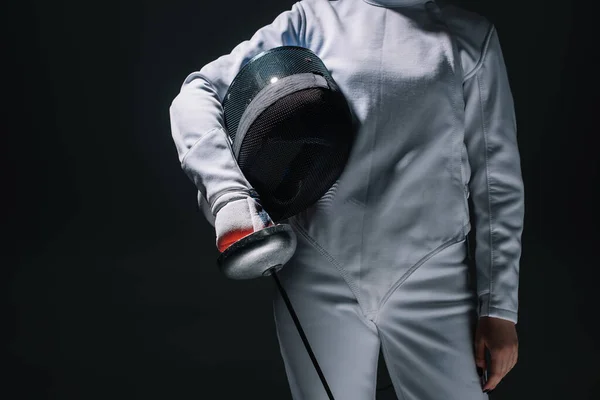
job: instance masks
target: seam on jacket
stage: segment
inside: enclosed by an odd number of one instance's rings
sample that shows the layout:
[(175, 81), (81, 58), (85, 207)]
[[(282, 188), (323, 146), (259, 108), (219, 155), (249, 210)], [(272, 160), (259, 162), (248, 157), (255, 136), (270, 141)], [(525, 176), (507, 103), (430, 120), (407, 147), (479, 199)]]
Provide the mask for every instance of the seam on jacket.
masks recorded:
[(464, 233), (465, 227), (463, 226), (460, 231), (449, 240), (443, 243), (431, 251), (423, 257), (412, 266), (393, 284), (380, 301), (376, 310), (372, 310), (371, 312), (378, 312), (373, 322), (377, 323), (378, 313), (385, 304), (391, 295), (422, 265), (431, 258), (445, 249), (467, 239)]
[(517, 314), (517, 311), (507, 309), (494, 306), (488, 306), (488, 310), (497, 310), (504, 311), (512, 313)]
[(313, 239), (297, 221), (290, 217), (289, 223), (294, 226), (297, 230), (309, 243), (312, 247), (316, 250), (326, 259), (333, 265), (342, 276), (349, 288), (356, 298), (359, 305), (362, 308), (361, 304), (362, 302), (359, 289), (355, 283), (350, 277), (345, 270), (340, 262), (335, 258), (326, 250), (321, 246), (319, 245), (317, 241)]
[(199, 79), (203, 80), (206, 84), (214, 93), (222, 104), (222, 100), (219, 95), (217, 90), (210, 79), (205, 75), (198, 70), (191, 73), (187, 75), (182, 84), (180, 88), (180, 92), (183, 92), (186, 86), (190, 84), (194, 80)]
[(204, 138), (209, 134), (216, 130), (223, 129), (220, 127), (215, 127), (206, 132), (199, 137), (188, 150), (183, 157), (181, 162), (180, 164), (182, 169), (186, 169), (184, 164), (187, 157), (191, 152), (203, 138)]
[[(372, 150), (376, 147), (377, 134), (374, 134), (371, 142), (371, 146), (369, 150), (371, 154), (369, 158), (369, 169), (367, 177), (366, 187), (364, 199), (365, 208), (362, 214), (362, 228), (360, 238), (360, 248), (359, 255), (360, 259), (359, 264), (359, 276), (362, 281), (364, 246), (364, 240), (366, 232), (365, 225), (374, 223), (374, 219), (366, 215), (369, 211), (367, 206), (369, 203), (369, 190), (371, 187), (373, 168), (374, 163)], [(382, 88), (383, 54), (386, 36), (388, 9), (384, 9), (383, 14), (383, 27), (381, 43), (377, 78), (378, 76), (377, 87), (378, 92), (377, 101), (377, 108), (381, 106), (383, 97)], [(379, 126), (379, 118), (375, 118), (373, 132), (378, 132)], [(377, 310), (369, 310), (365, 313), (369, 314)]]
[(495, 26), (492, 24), (487, 32), (482, 51), (479, 59), (474, 68), (466, 74), (463, 80), (463, 84), (478, 72), (481, 67), (482, 66), (488, 50), (490, 41), (492, 36), (495, 31)]
[(482, 96), (483, 90), (483, 83), (478, 74), (477, 77), (477, 81), (478, 85), (481, 114), (482, 128), (484, 143), (484, 152), (485, 162), (487, 198), (488, 206), (489, 232), (490, 253), (489, 278), (489, 291), (490, 295), (487, 300), (488, 304), (488, 308), (491, 304), (491, 296), (493, 284), (494, 254), (493, 216), (492, 215), (491, 198), (490, 194), (491, 190), (491, 183), (488, 153), (488, 142), (486, 122)]
[(358, 200), (354, 198), (350, 198), (346, 200), (346, 202), (351, 203), (357, 206), (362, 207), (366, 207), (366, 205)]
[[(464, 94), (464, 86), (465, 78), (462, 60), (460, 52), (460, 47), (456, 39), (456, 36), (448, 24), (446, 15), (441, 7), (437, 4), (437, 0), (432, 2), (437, 8), (439, 15), (439, 19), (446, 29), (450, 39), (453, 51), (453, 55), (457, 58), (454, 63), (458, 66), (461, 75), (460, 82), (456, 82), (457, 78), (455, 73), (454, 76), (455, 82), (458, 87), (454, 89), (460, 94), (462, 101), (463, 112), (466, 105), (466, 100)], [(463, 154), (462, 152), (464, 143), (464, 131), (461, 139), (463, 139), (458, 145), (458, 149), (453, 151), (452, 154), (453, 161), (456, 158), (459, 168), (459, 181), (461, 192), (465, 196), (463, 201), (465, 208), (466, 222), (470, 224), (470, 215), (468, 202), (468, 198), (466, 195), (466, 186), (463, 179), (464, 175)], [(454, 117), (457, 128), (453, 131), (453, 145), (456, 139), (454, 136), (457, 135), (459, 122), (455, 113)], [(453, 108), (456, 109), (456, 105), (454, 99), (452, 100)], [(464, 130), (465, 125), (464, 114), (462, 124)], [(448, 62), (451, 69), (454, 67)], [(454, 153), (458, 150), (458, 156)], [(451, 173), (455, 173), (453, 169)], [(437, 13), (433, 12), (434, 16)], [(431, 12), (430, 8), (427, 10)]]
[[(370, 5), (377, 7), (390, 9), (415, 7), (421, 5), (423, 1), (415, 0), (410, 3), (394, 5), (387, 5), (374, 2), (370, 0), (364, 0), (364, 2)], [(333, 0), (328, 0), (331, 1)]]
[[(464, 141), (457, 142), (459, 126), (465, 126), (463, 117), (462, 125), (457, 115), (460, 110), (456, 99), (460, 97), (463, 101), (463, 110), (465, 105), (463, 83), (464, 77), (458, 77), (455, 70), (455, 66), (459, 69), (460, 75), (464, 74), (459, 48), (452, 30), (447, 23), (445, 15), (439, 6), (435, 1), (426, 3), (426, 10), (432, 20), (438, 23), (444, 27), (448, 36), (452, 50), (453, 63), (446, 57), (446, 63), (452, 73), (452, 77), (454, 84), (452, 88), (453, 95), (451, 100), (453, 111), (454, 128), (452, 131), (452, 146), (450, 154), (450, 172), (453, 180), (458, 179), (459, 187), (464, 194), (462, 154), (462, 149), (461, 145)], [(432, 3), (434, 8), (427, 7), (428, 3)], [(468, 207), (467, 205), (467, 220), (468, 218)], [(459, 176), (455, 177), (458, 172)]]
[[(190, 171), (185, 164), (187, 157), (198, 144), (199, 142), (211, 133), (217, 130), (221, 130), (226, 136), (226, 140), (229, 148), (231, 152), (231, 149), (227, 134), (222, 127), (216, 127), (211, 129), (205, 133), (199, 138), (195, 141), (193, 145), (187, 151), (182, 159), (180, 166), (184, 171)], [(219, 207), (213, 211), (214, 204), (226, 194), (237, 191), (241, 193), (243, 192), (247, 193), (247, 196), (250, 197), (250, 192), (248, 191), (241, 190), (238, 188), (232, 189), (231, 187), (220, 192), (218, 197), (214, 198), (213, 201), (208, 203), (210, 210), (214, 217), (220, 209), (228, 203), (223, 204)], [(238, 199), (232, 199), (229, 201), (236, 200)]]
[(306, 44), (306, 30), (307, 20), (306, 13), (304, 9), (302, 4), (302, 0), (296, 3), (300, 12), (301, 16), (301, 22), (300, 31), (298, 34), (298, 41), (301, 47), (307, 47)]

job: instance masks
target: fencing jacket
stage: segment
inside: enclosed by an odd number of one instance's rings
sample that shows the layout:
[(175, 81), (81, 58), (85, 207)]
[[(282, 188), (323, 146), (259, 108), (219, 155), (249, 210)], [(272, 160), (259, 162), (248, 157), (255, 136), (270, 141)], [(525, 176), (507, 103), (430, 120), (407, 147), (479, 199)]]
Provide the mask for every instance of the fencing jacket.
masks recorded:
[[(223, 205), (234, 198), (247, 195), (251, 187), (236, 165), (225, 129), (221, 103), (230, 83), (243, 65), (260, 52), (283, 45), (308, 47), (322, 59), (343, 92), (359, 125), (357, 137), (346, 169), (334, 187), (313, 207), (293, 218), (296, 225), (307, 232), (324, 251), (341, 265), (345, 265), (354, 280), (381, 301), (389, 284), (449, 243), (465, 236), (473, 226), (476, 232), (475, 257), (479, 316), (492, 316), (517, 322), (519, 265), (524, 214), (524, 192), (516, 133), (516, 123), (512, 96), (497, 31), (484, 17), (453, 6), (441, 7), (435, 3), (417, 0), (301, 0), (232, 50), (188, 76), (170, 108), (172, 134), (183, 170), (197, 186), (199, 199), (209, 221)], [(473, 202), (473, 219), (469, 218), (468, 197)]]

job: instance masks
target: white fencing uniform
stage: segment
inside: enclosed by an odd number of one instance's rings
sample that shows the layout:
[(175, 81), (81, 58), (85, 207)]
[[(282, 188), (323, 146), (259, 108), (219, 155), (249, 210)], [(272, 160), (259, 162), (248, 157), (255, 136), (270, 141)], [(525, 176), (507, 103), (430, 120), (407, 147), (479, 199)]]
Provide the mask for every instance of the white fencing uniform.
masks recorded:
[[(198, 188), (198, 199), (212, 224), (214, 211), (233, 198), (246, 195), (251, 187), (236, 165), (224, 127), (221, 100), (241, 66), (262, 51), (284, 45), (308, 47), (322, 59), (345, 96), (360, 126), (346, 169), (331, 190), (313, 206), (289, 220), (299, 237), (298, 250), (279, 274), (335, 397), (344, 400), (374, 399), (377, 362), (380, 342), (399, 400), (484, 399), (473, 357), (473, 331), (477, 316), (492, 316), (517, 322), (519, 265), (524, 214), (524, 192), (517, 141), (513, 101), (498, 35), (493, 25), (482, 16), (451, 6), (440, 8), (436, 3), (417, 0), (302, 0), (223, 56), (188, 76), (170, 108), (173, 134), (183, 168)], [(294, 399), (319, 400), (327, 397), (280, 296), (273, 295), (278, 336)], [(471, 286), (468, 280), (465, 237), (474, 226), (476, 233), (475, 261), (477, 274)], [(469, 215), (468, 197), (473, 203), (473, 221)]]

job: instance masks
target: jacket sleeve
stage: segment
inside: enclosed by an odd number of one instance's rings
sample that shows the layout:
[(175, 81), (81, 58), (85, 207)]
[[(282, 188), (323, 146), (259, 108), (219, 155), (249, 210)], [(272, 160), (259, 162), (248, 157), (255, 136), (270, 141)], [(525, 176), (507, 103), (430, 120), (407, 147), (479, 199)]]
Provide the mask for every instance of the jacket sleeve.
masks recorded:
[(222, 101), (231, 83), (243, 65), (256, 55), (272, 48), (285, 45), (294, 45), (303, 46), (304, 14), (299, 1), (290, 9), (279, 14), (272, 23), (257, 30), (250, 39), (242, 42), (229, 53), (205, 65), (198, 71), (193, 72), (186, 77), (179, 93), (172, 102), (169, 110), (172, 135), (183, 171), (195, 184), (198, 189), (198, 199), (199, 205), (208, 221), (214, 226), (214, 217), (219, 209), (228, 202), (237, 198), (248, 196), (251, 186), (242, 173), (234, 157), (230, 141), (225, 128)]
[(513, 99), (496, 28), (492, 25), (489, 29), (480, 59), (473, 71), (467, 73), (464, 80), (466, 123), (465, 140), (471, 172), (469, 190), (473, 205), (473, 214), (475, 229), (475, 258), (479, 304), (479, 316), (491, 316), (509, 320), (517, 324), (518, 304), (519, 268), (521, 253), (521, 237), (524, 220), (524, 187), (522, 178), (516, 128), (516, 121)]

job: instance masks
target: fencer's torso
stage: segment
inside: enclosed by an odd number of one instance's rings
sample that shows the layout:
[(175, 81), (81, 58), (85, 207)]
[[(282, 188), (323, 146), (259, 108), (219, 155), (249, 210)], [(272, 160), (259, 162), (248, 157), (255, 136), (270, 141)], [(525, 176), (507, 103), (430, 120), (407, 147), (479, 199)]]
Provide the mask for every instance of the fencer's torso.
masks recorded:
[[(344, 93), (359, 124), (357, 138), (346, 169), (335, 186), (316, 205), (292, 219), (292, 223), (304, 231), (324, 250), (364, 285), (379, 285), (379, 281), (398, 278), (423, 258), (450, 240), (469, 231), (468, 194), (469, 167), (463, 142), (464, 121), (463, 76), (457, 41), (449, 31), (451, 17), (438, 15), (439, 8), (427, 8), (424, 1), (395, 1), (401, 7), (393, 8), (386, 2), (359, 0), (332, 1), (306, 0), (302, 4), (307, 16), (304, 46), (312, 50), (323, 60)], [(484, 30), (478, 37), (469, 39), (484, 42)], [(386, 8), (377, 4), (386, 3)]]
[(215, 211), (232, 199), (247, 196), (251, 187), (235, 163), (223, 121), (222, 98), (241, 67), (260, 52), (282, 45), (304, 46), (316, 53), (324, 62), (347, 99), (358, 126), (356, 140), (346, 168), (334, 186), (315, 205), (288, 220), (302, 236), (323, 255), (357, 285), (357, 292), (369, 292), (369, 307), (374, 310), (394, 285), (447, 245), (463, 239), (470, 229), (468, 198), (473, 200), (477, 230), (476, 261), (480, 315), (491, 315), (516, 321), (518, 302), (518, 274), (524, 211), (524, 199), (513, 102), (498, 37), (492, 24), (483, 17), (452, 6), (439, 7), (437, 2), (421, 0), (302, 0), (231, 51), (187, 76), (171, 107), (172, 133), (182, 167), (198, 188), (198, 199), (209, 221), (214, 221)]

